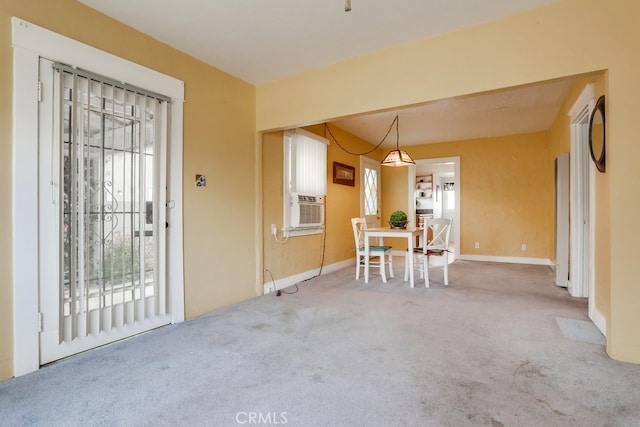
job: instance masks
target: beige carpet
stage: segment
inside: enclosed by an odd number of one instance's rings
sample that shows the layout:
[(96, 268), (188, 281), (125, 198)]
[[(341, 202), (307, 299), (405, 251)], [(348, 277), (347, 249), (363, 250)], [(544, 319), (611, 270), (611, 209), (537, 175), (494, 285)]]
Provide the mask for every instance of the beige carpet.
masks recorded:
[(298, 293), (279, 296), (272, 294), (228, 307), (182, 324), (164, 327), (138, 337), (63, 360), (37, 372), (0, 384), (0, 424), (4, 426), (44, 425), (85, 426), (232, 426), (252, 423), (311, 426), (640, 426), (640, 366), (610, 360), (603, 345), (576, 338), (576, 331), (588, 324), (586, 300), (570, 298), (566, 290), (553, 286), (553, 274), (549, 267), (457, 261), (450, 265), (450, 287), (443, 287), (441, 269), (431, 271), (432, 288), (411, 288), (402, 280), (402, 267), (386, 285), (377, 276), (368, 284), (355, 280), (352, 267), (300, 284)]

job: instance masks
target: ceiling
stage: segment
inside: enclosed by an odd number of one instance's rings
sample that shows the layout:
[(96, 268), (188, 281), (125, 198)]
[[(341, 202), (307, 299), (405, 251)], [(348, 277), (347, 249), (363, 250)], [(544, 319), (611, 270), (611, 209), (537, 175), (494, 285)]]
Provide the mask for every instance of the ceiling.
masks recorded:
[[(549, 4), (559, 0), (365, 0), (352, 0), (352, 11), (344, 12), (344, 0), (226, 0), (77, 0), (190, 55), (251, 84), (259, 85), (317, 68), (415, 40), (459, 29)], [(334, 124), (369, 142), (377, 144), (387, 131), (396, 114), (400, 114), (400, 145), (406, 145), (547, 130), (571, 84), (569, 79), (532, 86), (433, 102), (412, 108), (338, 120)], [(393, 131), (382, 146), (388, 147), (396, 144)]]
[[(409, 108), (365, 115), (357, 117), (332, 121), (334, 125), (373, 144), (379, 143), (385, 135), (397, 114), (399, 118), (399, 144), (402, 146), (500, 136), (549, 130), (575, 79), (567, 78), (555, 81), (456, 98), (440, 100)], [(386, 138), (382, 146), (387, 147), (395, 146), (398, 139), (395, 126)]]

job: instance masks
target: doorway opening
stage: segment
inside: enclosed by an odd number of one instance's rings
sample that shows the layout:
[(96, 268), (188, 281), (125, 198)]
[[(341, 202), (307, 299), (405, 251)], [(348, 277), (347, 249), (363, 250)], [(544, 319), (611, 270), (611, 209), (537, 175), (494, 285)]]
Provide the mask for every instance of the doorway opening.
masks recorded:
[[(460, 251), (460, 157), (447, 157), (445, 158), (415, 159), (416, 164), (410, 168), (408, 183), (409, 206), (416, 207), (409, 213), (409, 219), (412, 224), (418, 224), (421, 216), (437, 218), (452, 218), (453, 224), (450, 235), (450, 248), (453, 247), (453, 259), (459, 257)], [(423, 183), (417, 182), (423, 176), (430, 176), (431, 182), (431, 188), (425, 189)]]
[(595, 250), (594, 246), (595, 236), (595, 167), (590, 161), (588, 147), (588, 136), (589, 120), (595, 104), (594, 85), (588, 83), (569, 112), (571, 126), (570, 191), (570, 240), (569, 275), (568, 290), (572, 296), (577, 297), (588, 298), (588, 313), (590, 318), (606, 337), (606, 320), (596, 308), (595, 301), (595, 272), (594, 268)]

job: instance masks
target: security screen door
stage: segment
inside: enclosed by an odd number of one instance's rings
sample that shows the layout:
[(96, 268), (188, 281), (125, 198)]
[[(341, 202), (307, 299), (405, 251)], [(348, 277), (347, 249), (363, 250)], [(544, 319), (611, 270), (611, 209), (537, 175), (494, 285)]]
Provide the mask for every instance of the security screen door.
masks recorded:
[(167, 100), (98, 75), (40, 59), (39, 146), (40, 273), (39, 294), (40, 360), (42, 364), (142, 332), (168, 323), (165, 271), (166, 142)]

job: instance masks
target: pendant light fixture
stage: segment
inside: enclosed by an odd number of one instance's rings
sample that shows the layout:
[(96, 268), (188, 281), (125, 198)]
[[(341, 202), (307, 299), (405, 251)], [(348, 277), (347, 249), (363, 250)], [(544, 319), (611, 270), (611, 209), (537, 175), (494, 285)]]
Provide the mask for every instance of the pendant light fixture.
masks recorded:
[(396, 127), (396, 149), (389, 152), (382, 161), (380, 165), (387, 166), (391, 166), (395, 167), (415, 165), (414, 160), (408, 155), (406, 151), (399, 149), (399, 118), (397, 115), (394, 120)]
[(351, 11), (351, 0), (345, 0), (344, 4), (344, 8), (345, 12), (347, 12)]

